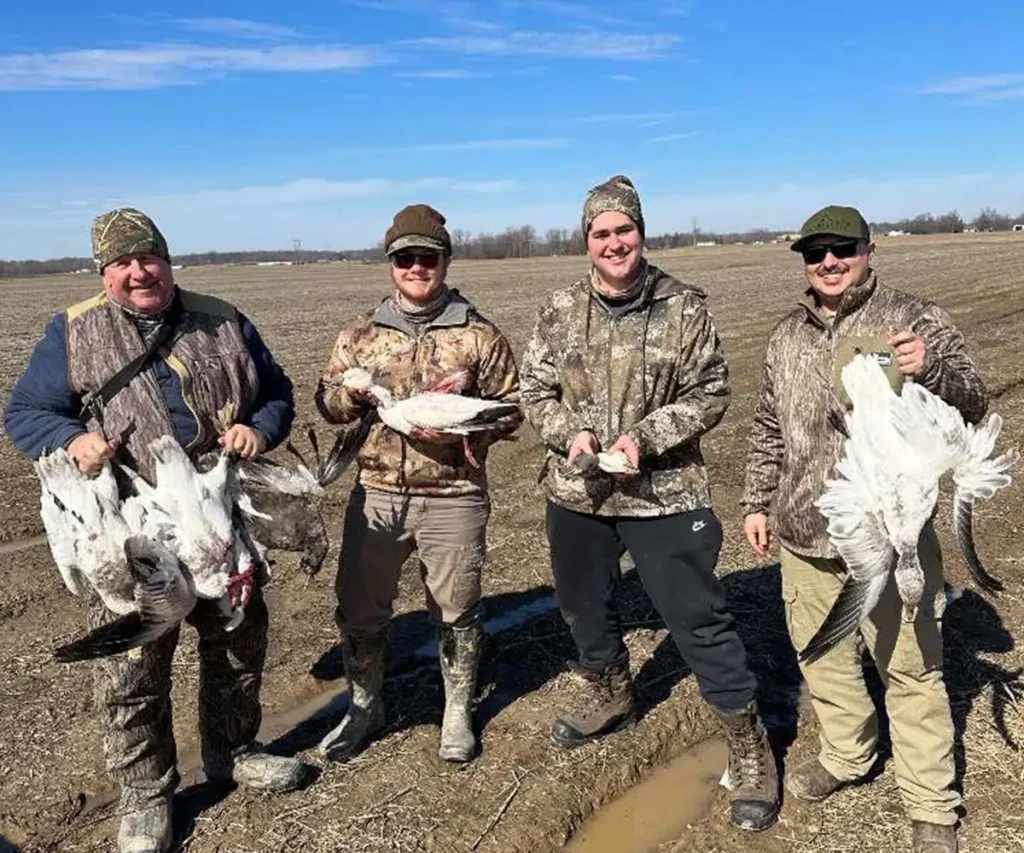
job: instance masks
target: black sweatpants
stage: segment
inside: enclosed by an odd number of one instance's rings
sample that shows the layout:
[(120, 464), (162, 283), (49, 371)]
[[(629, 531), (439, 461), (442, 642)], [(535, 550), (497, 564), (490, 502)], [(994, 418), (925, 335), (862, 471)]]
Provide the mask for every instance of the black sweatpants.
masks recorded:
[(642, 584), (669, 630), (683, 658), (694, 673), (703, 697), (710, 705), (726, 710), (739, 710), (755, 697), (756, 681), (747, 666), (745, 651), (726, 605), (724, 587), (713, 574), (722, 543), (722, 525), (711, 509), (704, 509), (656, 518), (604, 517), (573, 512), (548, 501), (546, 518), (557, 600), (580, 653), (580, 667), (597, 673), (626, 655), (616, 595), (620, 581), (619, 559), (626, 550), (633, 558)]

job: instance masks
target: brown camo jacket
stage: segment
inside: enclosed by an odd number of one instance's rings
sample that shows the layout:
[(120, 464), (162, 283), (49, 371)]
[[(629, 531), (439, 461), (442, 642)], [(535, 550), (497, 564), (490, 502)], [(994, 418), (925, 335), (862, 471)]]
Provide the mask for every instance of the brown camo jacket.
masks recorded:
[(969, 422), (978, 422), (987, 410), (987, 393), (981, 377), (966, 350), (964, 339), (945, 311), (927, 300), (884, 286), (872, 275), (865, 283), (847, 291), (831, 324), (821, 318), (810, 296), (776, 325), (769, 339), (750, 442), (742, 504), (745, 514), (771, 512), (775, 533), (787, 549), (803, 556), (836, 559), (837, 553), (828, 539), (823, 519), (814, 505), (841, 454), (844, 438), (829, 422), (829, 414), (839, 408), (833, 383), (837, 352), (851, 336), (882, 335), (909, 329), (923, 340), (928, 350), (928, 365), (920, 383), (959, 410)]
[[(471, 379), (464, 391), (468, 396), (519, 403), (519, 377), (512, 349), (503, 334), (454, 289), (442, 314), (426, 325), (418, 336), (390, 310), (388, 299), (375, 310), (348, 321), (342, 328), (316, 393), (316, 403), (323, 417), (332, 424), (352, 423), (367, 413), (366, 407), (353, 400), (341, 384), (341, 377), (351, 366), (365, 369), (398, 400), (429, 390), (445, 378), (464, 369)], [(514, 433), (523, 419), (518, 413), (506, 419), (502, 428), (474, 434), (469, 440), (480, 469), (468, 465), (462, 444), (440, 445), (407, 438), (378, 422), (374, 424), (358, 457), (359, 481), (363, 486), (393, 492), (447, 496), (486, 493), (486, 456), (489, 445)]]

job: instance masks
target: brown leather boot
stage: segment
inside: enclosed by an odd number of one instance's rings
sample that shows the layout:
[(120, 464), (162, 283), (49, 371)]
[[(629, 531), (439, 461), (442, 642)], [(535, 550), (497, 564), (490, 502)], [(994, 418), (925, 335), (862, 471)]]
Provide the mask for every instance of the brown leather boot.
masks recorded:
[(796, 799), (805, 802), (817, 803), (826, 799), (847, 783), (835, 777), (821, 764), (818, 758), (814, 758), (803, 763), (785, 775), (785, 785), (787, 792)]
[(609, 733), (627, 728), (635, 724), (635, 693), (630, 673), (628, 656), (621, 661), (610, 665), (603, 672), (595, 673), (577, 667), (576, 671), (583, 679), (584, 689), (583, 694), (573, 706), (555, 718), (552, 725), (552, 738), (556, 744), (566, 748), (573, 748)]
[(729, 748), (729, 758), (723, 784), (731, 793), (730, 819), (734, 827), (749, 831), (761, 831), (769, 828), (776, 822), (779, 810), (779, 791), (777, 769), (765, 729), (759, 716), (756, 702), (752, 701), (742, 709), (735, 711), (714, 708), (724, 728)]
[(957, 853), (958, 848), (955, 827), (950, 825), (942, 825), (916, 820), (912, 822), (913, 834), (912, 853)]

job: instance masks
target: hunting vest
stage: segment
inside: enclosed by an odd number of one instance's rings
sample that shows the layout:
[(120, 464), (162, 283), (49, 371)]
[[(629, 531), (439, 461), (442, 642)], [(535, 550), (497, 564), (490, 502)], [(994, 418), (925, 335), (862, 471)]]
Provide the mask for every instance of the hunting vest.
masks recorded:
[[(155, 359), (162, 359), (180, 380), (182, 398), (197, 423), (197, 436), (186, 448), (193, 457), (213, 447), (219, 435), (233, 422), (242, 422), (259, 394), (257, 368), (246, 346), (236, 308), (219, 299), (178, 289), (183, 312), (171, 338), (159, 348), (147, 366), (104, 406), (98, 419), (94, 413), (83, 414), (88, 430), (101, 432), (109, 439), (122, 439), (118, 455), (148, 481), (154, 482), (154, 461), (148, 449), (151, 442), (161, 436), (175, 434), (172, 420), (155, 372)], [(83, 397), (100, 389), (118, 370), (145, 352), (144, 340), (129, 316), (103, 293), (66, 310), (68, 379), (70, 391)]]

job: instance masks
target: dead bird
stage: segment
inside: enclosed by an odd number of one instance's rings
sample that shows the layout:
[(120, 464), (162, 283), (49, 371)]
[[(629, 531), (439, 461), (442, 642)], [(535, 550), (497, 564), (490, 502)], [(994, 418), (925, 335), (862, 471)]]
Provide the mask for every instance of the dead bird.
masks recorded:
[(289, 441), (285, 448), (299, 460), (295, 469), (264, 458), (244, 460), (238, 467), (239, 486), (245, 498), (237, 502), (243, 524), (254, 540), (269, 550), (301, 551), (300, 567), (311, 576), (318, 573), (327, 555), (329, 542), (324, 522), (315, 501), (325, 494), (325, 488), (339, 478), (359, 453), (372, 425), (370, 418), (364, 418), (338, 433), (329, 454), (321, 458), (318, 439), (312, 426), (306, 433), (313, 453), (308, 459)]
[(170, 550), (144, 535), (132, 535), (124, 541), (124, 552), (134, 583), (134, 609), (111, 622), (101, 626), (79, 639), (54, 649), (53, 656), (59, 662), (73, 662), (110, 656), (150, 643), (169, 631), (192, 611), (198, 598), (190, 577)]
[(827, 482), (824, 494), (815, 502), (827, 523), (827, 532), (849, 572), (839, 596), (822, 625), (799, 655), (802, 661), (814, 661), (851, 633), (869, 616), (893, 575), (908, 619), (913, 617), (924, 590), (924, 574), (917, 551), (922, 530), (935, 513), (941, 476), (951, 471), (954, 484), (954, 512), (957, 539), (967, 566), (980, 587), (993, 593), (1002, 587), (982, 566), (974, 546), (972, 530), (973, 504), (1010, 484), (1009, 470), (1019, 458), (1015, 450), (992, 457), (1003, 419), (992, 413), (982, 425), (965, 424), (960, 412), (915, 382), (905, 384), (900, 395), (895, 394), (877, 361), (859, 354), (842, 370), (842, 380), (854, 407), (846, 417), (847, 436), (843, 457), (836, 466), (838, 477)]

